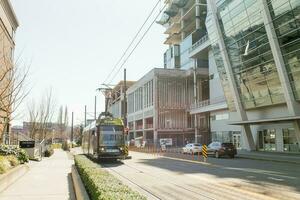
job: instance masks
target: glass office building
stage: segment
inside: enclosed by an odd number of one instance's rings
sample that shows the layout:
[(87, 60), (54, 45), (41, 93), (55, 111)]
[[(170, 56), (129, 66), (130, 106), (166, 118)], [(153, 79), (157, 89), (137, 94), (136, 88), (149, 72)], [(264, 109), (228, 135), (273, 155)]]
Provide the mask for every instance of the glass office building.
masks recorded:
[[(206, 26), (212, 49), (227, 102), (230, 110), (238, 112), (242, 116), (240, 120), (231, 124), (250, 127), (251, 133), (255, 146), (250, 150), (283, 151), (293, 151), (300, 152), (299, 142), (300, 144), (300, 81), (300, 0), (217, 0), (215, 1), (209, 1), (207, 18), (206, 19)], [(249, 136), (244, 138), (249, 141)], [(244, 132), (247, 132), (246, 127)]]

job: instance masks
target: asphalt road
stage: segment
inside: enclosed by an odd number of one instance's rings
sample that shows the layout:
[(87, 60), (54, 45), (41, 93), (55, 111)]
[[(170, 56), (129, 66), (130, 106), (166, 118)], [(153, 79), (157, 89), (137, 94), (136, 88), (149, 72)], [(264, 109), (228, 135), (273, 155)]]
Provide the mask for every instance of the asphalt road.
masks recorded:
[(169, 158), (156, 155), (134, 152), (130, 152), (132, 159), (114, 163), (106, 163), (101, 165), (119, 178), (126, 184), (148, 197), (148, 199), (186, 199), (190, 200), (195, 199), (220, 199), (224, 200), (229, 199), (257, 200), (262, 199), (287, 199), (300, 200), (300, 166), (296, 164), (289, 164), (266, 161), (253, 160), (237, 158), (235, 159), (222, 159), (208, 158), (208, 163), (200, 163), (196, 161), (189, 161), (173, 158)]

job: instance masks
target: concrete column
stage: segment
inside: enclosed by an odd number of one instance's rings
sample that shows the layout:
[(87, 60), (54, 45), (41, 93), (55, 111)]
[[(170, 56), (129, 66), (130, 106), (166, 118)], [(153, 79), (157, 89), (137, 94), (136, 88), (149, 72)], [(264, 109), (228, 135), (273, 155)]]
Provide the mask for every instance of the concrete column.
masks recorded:
[(296, 120), (293, 122), (293, 126), (295, 131), (296, 140), (297, 138), (299, 149), (300, 147), (300, 120)]
[[(194, 82), (194, 102), (196, 106), (197, 100), (197, 78), (196, 74), (197, 66), (197, 59), (194, 59), (194, 72), (193, 76)], [(195, 114), (194, 117), (195, 134), (195, 141), (197, 144), (198, 140), (198, 125), (197, 114)]]
[[(212, 19), (216, 25), (217, 33), (219, 37), (219, 44), (220, 50), (224, 65), (225, 70), (227, 75), (231, 93), (233, 96), (235, 107), (239, 116), (241, 121), (247, 121), (248, 119), (247, 115), (243, 107), (239, 94), (236, 83), (234, 77), (231, 65), (226, 47), (222, 33), (217, 14), (217, 9), (215, 3), (217, 2), (213, 1), (208, 1), (208, 4), (211, 10), (212, 14)], [(249, 125), (244, 125), (243, 128), (244, 137), (247, 139), (247, 149), (249, 150), (253, 150), (257, 149), (255, 147), (254, 140), (252, 135), (251, 130)]]
[(158, 102), (159, 101), (158, 92), (159, 88), (158, 87), (158, 79), (156, 75), (154, 75), (153, 82), (153, 113), (153, 141), (155, 145), (158, 143), (158, 133), (157, 131), (159, 127), (158, 118), (159, 113)]
[(143, 140), (146, 140), (146, 134), (145, 127), (146, 129), (145, 125), (146, 121), (145, 118), (142, 119), (143, 123)]
[[(181, 39), (183, 40), (184, 39), (186, 34), (184, 34), (186, 33), (182, 31), (181, 34)], [(181, 20), (181, 29), (184, 28), (185, 24), (184, 20)], [(184, 12), (183, 8), (180, 9), (181, 17), (183, 17), (184, 13)]]
[(278, 128), (274, 130), (276, 130), (275, 136), (276, 135), (275, 137), (276, 151), (281, 152), (285, 151), (284, 150), (283, 138), (283, 134), (282, 129)]
[(196, 10), (196, 29), (200, 29), (200, 0), (196, 0), (195, 2), (196, 4), (195, 8)]

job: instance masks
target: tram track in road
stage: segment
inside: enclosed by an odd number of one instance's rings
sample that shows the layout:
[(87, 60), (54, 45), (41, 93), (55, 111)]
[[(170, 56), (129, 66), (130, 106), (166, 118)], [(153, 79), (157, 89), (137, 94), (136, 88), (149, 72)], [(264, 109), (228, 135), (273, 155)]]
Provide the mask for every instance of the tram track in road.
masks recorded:
[[(111, 172), (114, 172), (111, 174), (117, 174), (120, 178), (121, 176), (123, 180), (124, 179), (140, 189), (141, 190), (147, 194), (149, 195), (146, 195), (152, 197), (152, 199), (156, 199), (161, 200), (161, 198), (150, 191), (146, 188), (136, 183), (130, 179), (120, 173), (116, 170), (112, 168), (108, 165), (104, 164), (101, 164), (101, 165), (106, 168), (105, 169)], [(122, 164), (124, 164), (123, 161)]]
[[(138, 173), (144, 174), (156, 179), (159, 180), (160, 183), (164, 182), (167, 185), (172, 186), (182, 191), (184, 191), (188, 194), (195, 196), (197, 196), (197, 199), (203, 199), (216, 200), (216, 198), (191, 190), (185, 187), (180, 185), (173, 182), (168, 181), (164, 179), (162, 179), (162, 177), (155, 176), (152, 174), (144, 171), (135, 167), (122, 162), (122, 166), (123, 165), (134, 170)], [(103, 167), (114, 174), (118, 174), (116, 175), (123, 178), (121, 179), (124, 179), (134, 185), (148, 194), (154, 198), (152, 199), (166, 199), (150, 190), (144, 186), (140, 184), (139, 184), (134, 181), (116, 170), (112, 168), (112, 165), (106, 164), (101, 164)], [(167, 192), (162, 190), (159, 192), (162, 192), (166, 194), (173, 194), (174, 191), (169, 191)]]
[[(178, 165), (172, 161), (165, 163), (161, 163), (160, 169), (147, 166), (142, 164), (144, 161), (139, 161), (139, 157), (137, 160), (119, 162), (123, 167), (118, 168), (118, 164), (102, 164), (102, 166), (116, 176), (120, 177), (144, 192), (153, 197), (152, 199), (227, 199), (241, 199), (241, 198), (249, 200), (255, 199), (268, 200), (282, 199), (285, 196), (270, 194), (269, 187), (265, 188), (259, 187), (243, 181), (234, 179), (225, 181), (218, 179), (210, 178), (204, 174), (207, 172), (200, 170), (203, 175), (191, 174), (189, 173), (184, 176), (177, 176), (182, 173), (176, 173), (177, 170), (182, 170), (183, 165)], [(173, 167), (174, 171), (164, 170), (164, 167), (170, 164), (177, 167)], [(291, 195), (287, 195), (285, 199), (293, 199)], [(213, 170), (210, 167), (209, 170)]]

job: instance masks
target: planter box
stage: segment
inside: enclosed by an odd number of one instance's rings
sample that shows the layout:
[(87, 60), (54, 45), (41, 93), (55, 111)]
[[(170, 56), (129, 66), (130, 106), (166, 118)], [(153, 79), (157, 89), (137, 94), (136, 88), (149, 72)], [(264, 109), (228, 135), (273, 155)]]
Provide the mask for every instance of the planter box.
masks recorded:
[(72, 168), (72, 176), (73, 184), (76, 196), (76, 199), (79, 200), (90, 200), (90, 199), (82, 182), (79, 174), (77, 170), (75, 165), (73, 165)]

